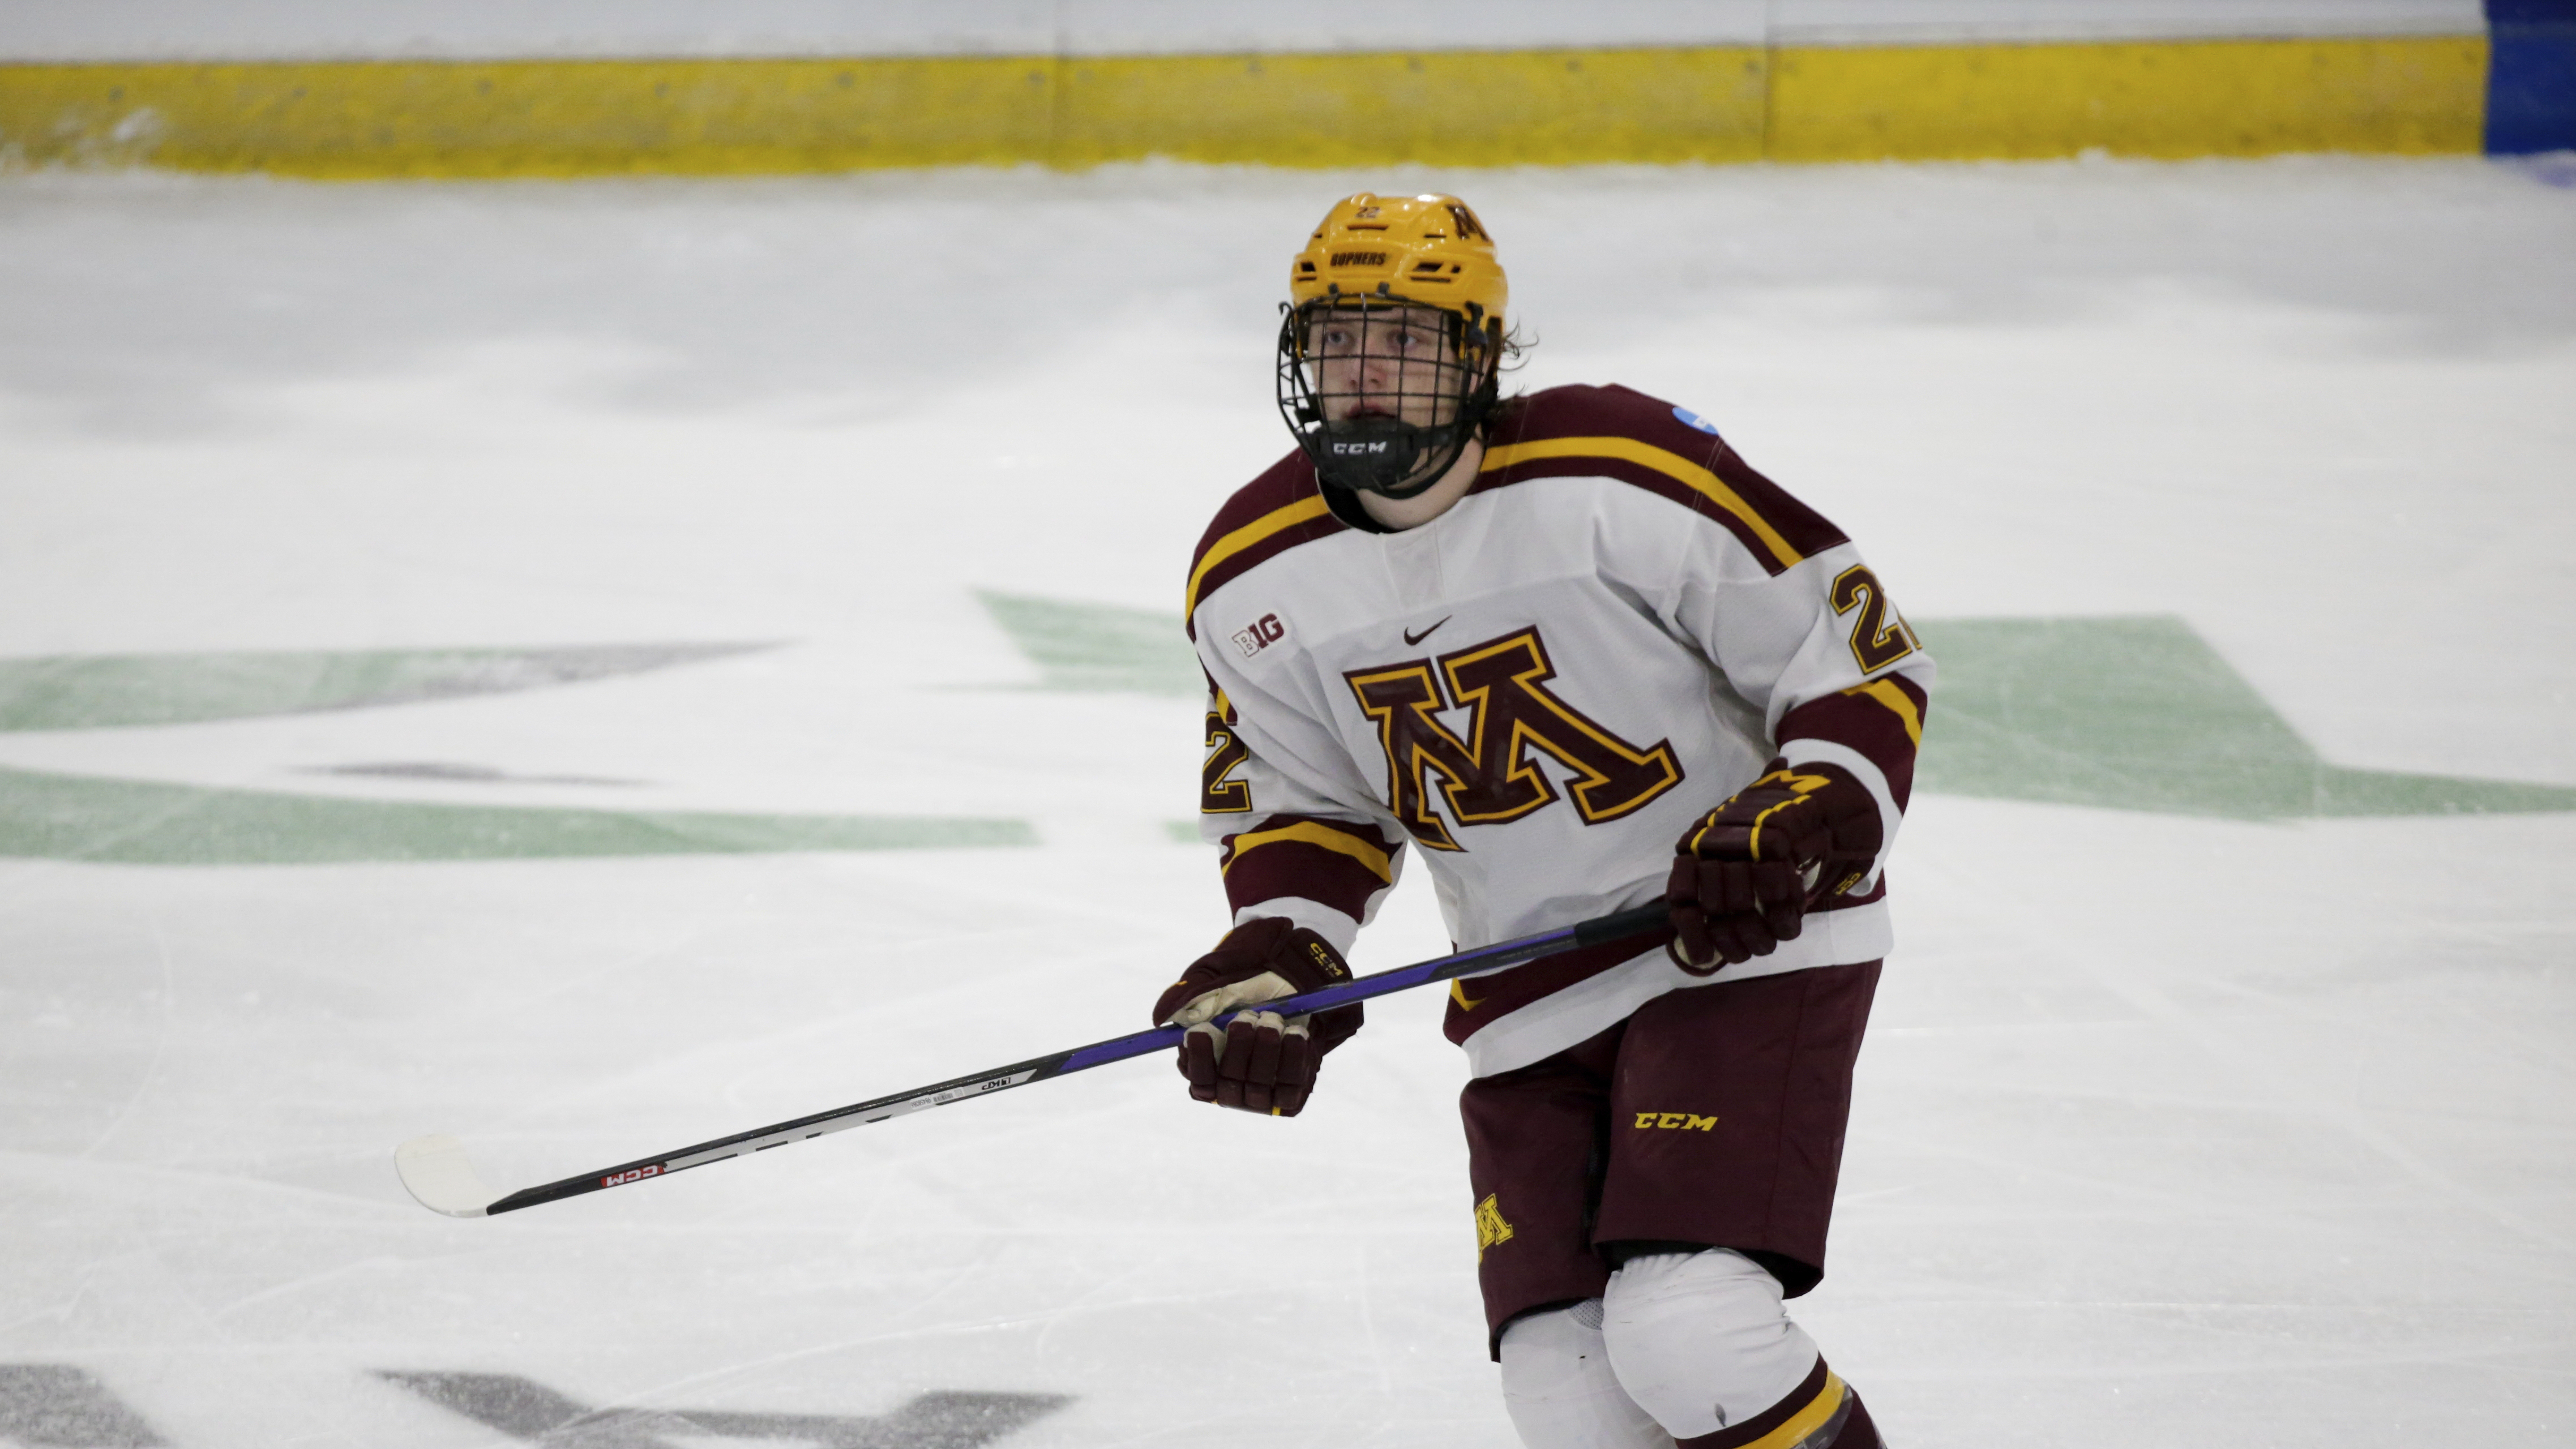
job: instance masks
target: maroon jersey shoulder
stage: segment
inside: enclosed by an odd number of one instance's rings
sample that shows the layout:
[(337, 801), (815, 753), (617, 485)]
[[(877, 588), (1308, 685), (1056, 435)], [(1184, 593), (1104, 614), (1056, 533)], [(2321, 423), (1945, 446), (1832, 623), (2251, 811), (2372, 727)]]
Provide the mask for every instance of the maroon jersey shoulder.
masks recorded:
[(1554, 386), (1512, 400), (1493, 439), (1496, 446), (1582, 436), (1620, 436), (1659, 447), (1705, 467), (1727, 448), (1721, 437), (1704, 425), (1694, 427), (1674, 404), (1620, 385), (1575, 385)]
[(1543, 477), (1608, 476), (1684, 505), (1734, 532), (1770, 573), (1779, 574), (1808, 556), (1849, 542), (1837, 527), (1746, 463), (1705, 420), (1665, 401), (1622, 386), (1571, 385), (1545, 389), (1514, 400), (1496, 426), (1476, 492)]
[(1293, 450), (1227, 499), (1194, 549), (1184, 603), (1185, 628), (1195, 637), (1194, 614), (1202, 598), (1246, 571), (1298, 545), (1345, 530), (1347, 526), (1334, 516), (1325, 500), (1311, 460), (1300, 450)]

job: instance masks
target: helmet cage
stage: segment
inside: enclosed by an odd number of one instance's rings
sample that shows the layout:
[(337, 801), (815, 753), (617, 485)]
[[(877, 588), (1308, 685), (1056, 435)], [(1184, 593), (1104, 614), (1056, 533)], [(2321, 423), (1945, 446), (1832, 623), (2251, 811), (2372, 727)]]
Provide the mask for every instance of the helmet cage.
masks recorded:
[[(1277, 399), (1283, 417), (1326, 485), (1401, 499), (1423, 493), (1445, 476), (1496, 405), (1502, 323), (1471, 301), (1463, 312), (1399, 296), (1383, 285), (1376, 294), (1328, 295), (1284, 311), (1277, 356)], [(1423, 357), (1409, 347), (1429, 317), (1441, 319), (1439, 356)]]

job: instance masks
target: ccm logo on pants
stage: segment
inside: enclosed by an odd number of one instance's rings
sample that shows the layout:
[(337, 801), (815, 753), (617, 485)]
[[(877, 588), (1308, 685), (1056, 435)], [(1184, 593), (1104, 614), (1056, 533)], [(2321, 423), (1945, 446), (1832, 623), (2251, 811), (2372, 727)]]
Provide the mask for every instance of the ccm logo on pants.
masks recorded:
[(1696, 1130), (1711, 1131), (1719, 1119), (1715, 1115), (1705, 1116), (1681, 1112), (1641, 1112), (1635, 1115), (1634, 1129)]

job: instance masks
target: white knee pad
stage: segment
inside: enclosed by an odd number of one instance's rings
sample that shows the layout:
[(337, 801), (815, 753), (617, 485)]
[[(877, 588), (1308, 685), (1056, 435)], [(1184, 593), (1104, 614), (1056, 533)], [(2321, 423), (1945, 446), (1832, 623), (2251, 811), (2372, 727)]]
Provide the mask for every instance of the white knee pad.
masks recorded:
[(1612, 1276), (1604, 1301), (1604, 1339), (1619, 1385), (1676, 1440), (1705, 1435), (1752, 1418), (1791, 1394), (1814, 1368), (1820, 1354), (1812, 1340), (1785, 1316), (1779, 1284), (1764, 1269), (1736, 1252), (1720, 1250), (1635, 1257)]
[(1508, 1325), (1499, 1345), (1505, 1406), (1518, 1434), (1527, 1449), (1672, 1449), (1670, 1436), (1622, 1388), (1603, 1345), (1601, 1301), (1596, 1299), (1565, 1309), (1525, 1316)]

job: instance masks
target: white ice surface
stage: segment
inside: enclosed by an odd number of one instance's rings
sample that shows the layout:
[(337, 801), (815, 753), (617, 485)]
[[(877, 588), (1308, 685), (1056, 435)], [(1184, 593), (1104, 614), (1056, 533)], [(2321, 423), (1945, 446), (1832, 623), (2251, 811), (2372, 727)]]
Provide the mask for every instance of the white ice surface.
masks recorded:
[[(1330, 176), (1158, 168), (733, 183), (411, 186), (39, 176), (0, 187), (0, 654), (772, 639), (776, 651), (541, 693), (185, 727), (0, 735), (0, 766), (422, 800), (1023, 815), (1048, 842), (1032, 851), (221, 870), (0, 862), (0, 1362), (83, 1365), (177, 1446), (486, 1446), (496, 1436), (367, 1374), (375, 1369), (520, 1373), (589, 1403), (872, 1414), (937, 1388), (1078, 1395), (1009, 1445), (1508, 1445), (1481, 1333), (1451, 1050), (1429, 995), (1383, 1003), (1293, 1123), (1194, 1109), (1162, 1065), (1142, 1062), (489, 1222), (438, 1219), (404, 1197), (390, 1153), (417, 1133), (455, 1131), (502, 1189), (1139, 1027), (1150, 995), (1224, 924), (1210, 861), (1164, 836), (1195, 780), (1192, 700), (1045, 694), (971, 588), (1174, 609), (1188, 547), (1219, 498), (1284, 446), (1266, 391), (1279, 262), (1337, 191), (1449, 180), (1501, 236), (1536, 349), (1525, 382), (1621, 381), (1689, 404), (1853, 533), (1913, 615), (2182, 614), (2337, 763), (2575, 784), (2576, 192), (2478, 161), (2264, 163)], [(2558, 1442), (2576, 1426), (2576, 818), (2244, 824), (1926, 796), (1895, 868), (1900, 945), (1864, 1055), (1830, 1278), (1797, 1312), (1905, 1447), (2236, 1444), (2351, 1449)], [(307, 767), (396, 758), (644, 779), (629, 789), (314, 777)], [(1419, 882), (1360, 945), (1365, 969), (1443, 949)]]

